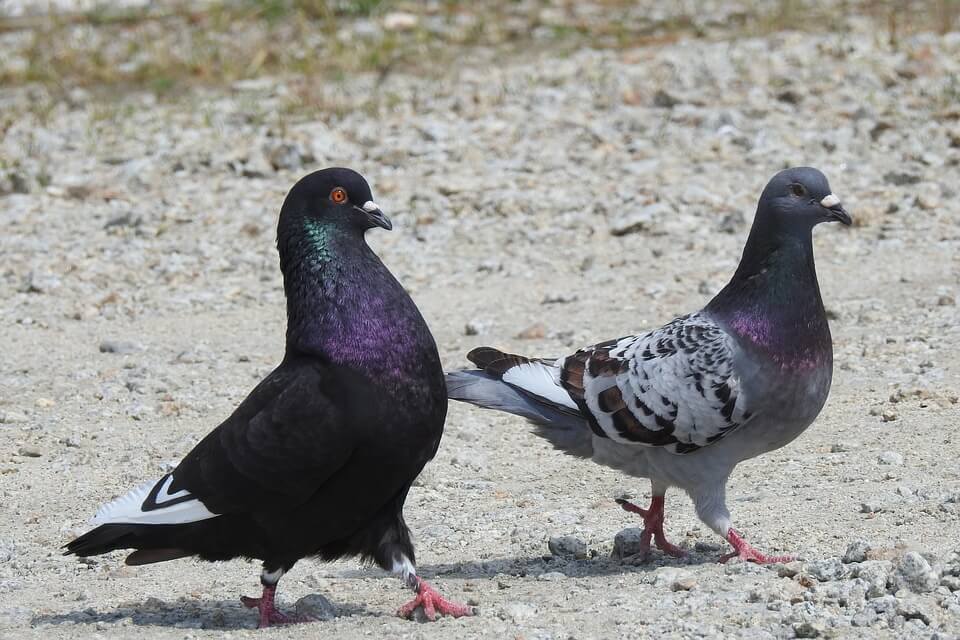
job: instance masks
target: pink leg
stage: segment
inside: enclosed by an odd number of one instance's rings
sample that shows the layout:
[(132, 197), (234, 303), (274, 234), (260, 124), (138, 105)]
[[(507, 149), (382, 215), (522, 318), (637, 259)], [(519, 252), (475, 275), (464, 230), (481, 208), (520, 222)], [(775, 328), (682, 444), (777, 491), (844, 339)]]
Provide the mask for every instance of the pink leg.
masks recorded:
[(264, 628), (274, 625), (308, 622), (295, 616), (284, 614), (277, 610), (275, 606), (275, 599), (276, 585), (264, 586), (261, 598), (254, 598), (245, 596), (241, 596), (241, 601), (247, 608), (257, 608), (259, 612), (259, 619), (258, 628)]
[(417, 594), (415, 598), (398, 609), (397, 615), (404, 618), (410, 618), (416, 609), (422, 606), (428, 620), (435, 621), (437, 612), (446, 616), (457, 617), (477, 615), (478, 611), (473, 606), (463, 605), (446, 600), (432, 587), (420, 578), (414, 578), (416, 582), (415, 590)]
[(617, 503), (625, 510), (640, 515), (644, 521), (644, 527), (641, 539), (641, 552), (645, 554), (649, 552), (651, 536), (658, 549), (674, 557), (683, 557), (687, 554), (679, 547), (667, 541), (663, 528), (664, 518), (664, 495), (653, 495), (649, 509), (643, 509), (624, 499), (617, 499)]
[(724, 555), (720, 558), (719, 562), (724, 563), (733, 558), (737, 558), (744, 561), (750, 561), (759, 564), (782, 563), (793, 561), (796, 557), (788, 556), (772, 556), (766, 555), (760, 552), (747, 543), (733, 528), (728, 530), (726, 540), (734, 547), (734, 551)]

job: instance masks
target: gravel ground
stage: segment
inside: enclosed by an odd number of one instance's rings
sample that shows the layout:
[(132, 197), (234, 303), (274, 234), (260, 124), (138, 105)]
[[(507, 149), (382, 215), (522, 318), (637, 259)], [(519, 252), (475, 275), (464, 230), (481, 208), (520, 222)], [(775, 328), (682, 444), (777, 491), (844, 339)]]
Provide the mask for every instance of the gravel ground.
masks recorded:
[(655, 555), (647, 564), (632, 555), (637, 523), (612, 501), (625, 493), (642, 500), (649, 484), (553, 451), (519, 419), (452, 405), (441, 450), (412, 490), (405, 513), (417, 540), (420, 571), (448, 596), (480, 604), (482, 617), (420, 625), (390, 616), (409, 597), (394, 578), (354, 562), (301, 562), (280, 585), (285, 606), (312, 592), (331, 598), (335, 620), (263, 633), (271, 637), (562, 638), (625, 637), (957, 637), (960, 632), (960, 469), (957, 462), (960, 373), (960, 33), (911, 35), (892, 50), (864, 19), (844, 33), (781, 32), (751, 38), (689, 39), (621, 50), (573, 50), (463, 63), (440, 78), (417, 74), (359, 75), (328, 89), (336, 110), (291, 119), (280, 112), (290, 82), (272, 76), (162, 101), (134, 92), (106, 106), (81, 89), (42, 114), (32, 110), (38, 87), (0, 89), (5, 133), (0, 144), (0, 346), (0, 636), (14, 638), (256, 638), (255, 617), (236, 597), (258, 591), (258, 564), (181, 561), (131, 569), (119, 553), (85, 560), (60, 555), (59, 547), (80, 531), (99, 504), (170, 468), (281, 359), (284, 323), (282, 290), (273, 239), (276, 216), (286, 189), (309, 170), (335, 164), (361, 170), (396, 226), (392, 233), (371, 232), (369, 240), (413, 295), (435, 333), (447, 368), (465, 366), (465, 351), (482, 343), (544, 356), (655, 326), (703, 304), (733, 273), (760, 190), (775, 170), (806, 163), (822, 169), (857, 221), (851, 229), (829, 226), (815, 233), (821, 286), (832, 321), (836, 366), (832, 396), (818, 421), (794, 444), (739, 466), (728, 488), (735, 523), (757, 547), (803, 557), (789, 565), (716, 564), (723, 542), (699, 523), (686, 496), (668, 493), (667, 531), (691, 553), (686, 561)]

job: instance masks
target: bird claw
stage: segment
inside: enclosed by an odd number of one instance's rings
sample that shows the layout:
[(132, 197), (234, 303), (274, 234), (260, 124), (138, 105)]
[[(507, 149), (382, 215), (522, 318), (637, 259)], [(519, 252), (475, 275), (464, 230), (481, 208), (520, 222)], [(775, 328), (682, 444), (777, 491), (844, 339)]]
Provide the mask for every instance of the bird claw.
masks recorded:
[(659, 539), (655, 539), (655, 543), (658, 549), (659, 549), (668, 555), (675, 558), (683, 558), (687, 556), (687, 553), (681, 548), (669, 542), (664, 538)]
[(734, 551), (723, 555), (719, 560), (720, 563), (725, 563), (734, 558), (759, 564), (764, 564), (783, 563), (790, 562), (796, 559), (794, 556), (774, 556), (765, 554), (759, 551), (746, 542), (735, 530), (729, 529), (727, 536), (728, 542), (734, 547)]
[(240, 597), (241, 602), (245, 607), (258, 609), (260, 616), (258, 624), (258, 628), (265, 628), (275, 625), (285, 625), (309, 622), (309, 620), (296, 616), (285, 614), (276, 609), (275, 605), (273, 592), (268, 592), (265, 588), (264, 595), (259, 598), (244, 596)]
[(617, 498), (616, 501), (621, 507), (625, 511), (637, 514), (644, 518), (648, 517), (648, 511), (629, 501), (624, 498)]
[(478, 615), (478, 608), (467, 605), (462, 605), (445, 599), (432, 587), (424, 581), (420, 580), (417, 586), (417, 594), (415, 598), (398, 609), (396, 614), (400, 617), (412, 619), (416, 610), (422, 607), (423, 613), (428, 621), (435, 621), (437, 613), (446, 616), (457, 617)]
[(663, 530), (663, 496), (653, 496), (649, 509), (644, 509), (622, 498), (615, 499), (617, 503), (626, 511), (640, 515), (644, 520), (644, 527), (640, 542), (641, 550), (640, 554), (646, 562), (649, 559), (651, 537), (656, 547), (668, 555), (677, 558), (686, 557), (687, 553), (682, 549), (668, 541)]

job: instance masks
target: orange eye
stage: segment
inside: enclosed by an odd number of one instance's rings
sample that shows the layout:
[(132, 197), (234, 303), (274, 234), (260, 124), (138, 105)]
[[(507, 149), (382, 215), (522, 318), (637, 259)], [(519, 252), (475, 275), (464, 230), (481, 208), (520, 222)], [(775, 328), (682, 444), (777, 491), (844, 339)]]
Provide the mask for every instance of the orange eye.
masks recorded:
[(334, 203), (339, 204), (343, 203), (347, 201), (347, 192), (341, 187), (337, 187), (332, 190), (330, 194), (330, 198)]

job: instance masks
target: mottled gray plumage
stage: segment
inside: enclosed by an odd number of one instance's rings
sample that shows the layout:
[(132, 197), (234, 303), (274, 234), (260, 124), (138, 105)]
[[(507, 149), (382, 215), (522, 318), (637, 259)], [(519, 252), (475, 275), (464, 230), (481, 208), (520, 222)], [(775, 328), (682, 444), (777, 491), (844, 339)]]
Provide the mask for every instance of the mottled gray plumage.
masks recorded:
[(764, 190), (739, 268), (727, 286), (701, 311), (677, 318), (660, 329), (594, 345), (557, 360), (530, 359), (487, 348), (476, 349), (467, 356), (480, 370), (448, 373), (449, 398), (524, 416), (538, 425), (538, 433), (565, 451), (652, 481), (654, 500), (649, 511), (625, 503), (625, 508), (644, 515), (648, 532), (666, 552), (681, 553), (664, 539), (662, 528), (662, 500), (667, 487), (678, 487), (691, 494), (700, 519), (732, 543), (739, 557), (760, 562), (774, 560), (752, 549), (734, 532), (725, 501), (725, 483), (737, 463), (787, 444), (803, 432), (818, 415), (828, 396), (832, 375), (832, 343), (814, 269), (811, 228), (828, 219), (851, 223), (822, 173), (812, 168), (796, 168), (777, 173)]

